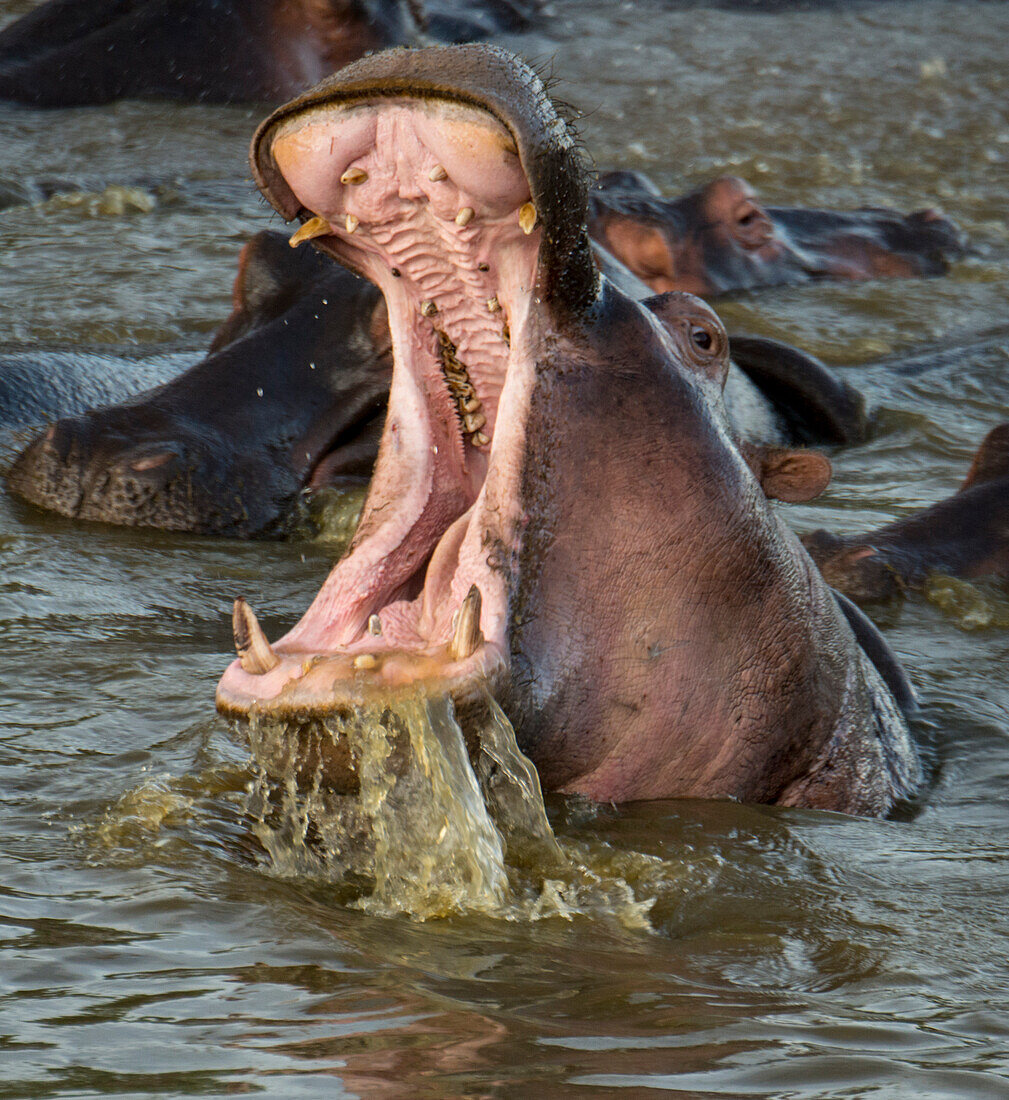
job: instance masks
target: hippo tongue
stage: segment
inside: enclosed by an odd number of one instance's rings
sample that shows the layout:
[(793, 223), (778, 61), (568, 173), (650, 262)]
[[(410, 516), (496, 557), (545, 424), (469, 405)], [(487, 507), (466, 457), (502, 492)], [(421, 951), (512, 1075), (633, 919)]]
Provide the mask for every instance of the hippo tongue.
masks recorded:
[[(223, 681), (218, 701), (252, 695), (261, 700), (276, 695), (302, 674), (306, 655), (349, 659), (381, 681), (404, 677), (403, 653), (442, 665), (454, 665), (452, 675), (470, 675), (507, 659), (507, 570), (487, 564), (490, 546), (499, 558), (515, 551), (522, 438), (533, 371), (531, 307), (541, 233), (527, 181), (509, 133), (486, 111), (443, 100), (402, 98), (317, 107), (289, 119), (278, 131), (271, 154), (299, 202), (314, 215), (293, 240), (311, 238), (381, 287), (388, 305), (395, 363), (386, 425), (369, 494), (356, 538), (299, 624), (273, 647), (281, 663), (266, 675), (250, 675), (234, 664)], [(461, 663), (453, 639), (462, 620), (472, 619), (475, 605), (480, 621), (467, 632), (488, 642)]]

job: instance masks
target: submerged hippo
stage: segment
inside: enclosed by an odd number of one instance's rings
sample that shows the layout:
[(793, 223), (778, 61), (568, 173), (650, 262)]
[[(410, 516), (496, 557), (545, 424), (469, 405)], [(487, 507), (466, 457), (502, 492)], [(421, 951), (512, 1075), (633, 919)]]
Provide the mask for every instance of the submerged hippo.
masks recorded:
[(862, 535), (839, 537), (821, 529), (808, 534), (802, 540), (830, 584), (855, 600), (881, 600), (908, 588), (920, 586), (930, 574), (941, 573), (971, 579), (993, 574), (1009, 579), (1009, 422), (992, 429), (979, 447), (964, 483), (954, 495), (922, 511)]
[[(232, 313), (216, 334), (207, 357), (170, 382), (115, 406), (83, 411), (80, 403), (21, 451), (7, 479), (11, 490), (34, 504), (74, 518), (238, 537), (283, 536), (301, 516), (302, 492), (366, 482), (376, 456), (391, 374), (390, 337), (382, 292), (310, 248), (291, 249), (285, 236), (263, 231), (242, 248)], [(816, 360), (786, 345), (760, 338), (734, 337), (727, 401), (733, 426), (768, 496), (792, 501), (807, 499), (826, 484), (830, 466), (822, 459), (781, 448), (787, 443), (849, 443), (863, 438), (867, 423), (863, 399)], [(0, 424), (6, 388), (13, 411), (40, 406), (18, 394), (19, 372), (0, 385)], [(603, 256), (603, 261), (632, 295), (650, 297), (649, 289)], [(30, 378), (47, 378), (51, 357), (38, 356)]]
[(525, 30), (538, 13), (538, 0), (377, 0), (50, 0), (0, 31), (0, 98), (43, 107), (61, 107), (102, 104), (125, 96), (219, 102), (274, 101), (293, 95), (368, 51), (428, 36), (451, 42), (476, 40), (494, 32)]
[(721, 177), (683, 197), (665, 200), (651, 181), (637, 172), (621, 171), (606, 174), (590, 198), (590, 233), (655, 291), (682, 290), (705, 296), (824, 278), (855, 279), (941, 275), (964, 251), (964, 237), (955, 224), (931, 208), (907, 215), (876, 207), (847, 212), (761, 206), (753, 189), (736, 177)]
[(380, 53), (353, 65), (270, 116), (253, 139), (252, 164), (262, 190), (285, 218), (303, 221), (302, 234), (380, 287), (388, 306), (394, 361), (389, 408), (371, 488), (355, 539), (298, 625), (271, 646), (243, 599), (236, 602), (234, 620), (238, 656), (220, 681), (216, 703), (229, 716), (273, 715), (299, 727), (378, 692), (447, 691), (464, 705), (484, 683), (500, 697), (547, 788), (603, 799), (726, 797), (880, 815), (913, 790), (921, 772), (904, 719), (811, 560), (775, 515), (732, 441), (719, 394), (728, 369), (726, 334), (712, 310), (690, 295), (669, 295), (645, 309), (599, 275), (586, 232), (587, 175), (571, 136), (532, 70), (509, 53), (489, 46)]

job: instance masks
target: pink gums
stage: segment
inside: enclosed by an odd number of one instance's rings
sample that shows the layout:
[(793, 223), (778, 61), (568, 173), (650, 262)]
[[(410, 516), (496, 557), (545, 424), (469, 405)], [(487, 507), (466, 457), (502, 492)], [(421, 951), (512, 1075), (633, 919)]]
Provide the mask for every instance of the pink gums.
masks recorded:
[[(331, 224), (323, 247), (361, 271), (382, 289), (388, 305), (395, 363), (388, 415), (373, 479), (357, 535), (347, 556), (336, 565), (303, 619), (273, 647), (281, 663), (266, 675), (249, 675), (235, 661), (222, 679), (219, 695), (235, 705), (272, 699), (298, 679), (312, 680), (305, 655), (380, 655), (388, 680), (397, 667), (396, 652), (435, 657), (443, 665), (454, 616), (474, 583), (484, 599), (480, 625), (487, 642), (468, 664), (474, 672), (507, 660), (507, 562), (488, 563), (490, 552), (515, 554), (521, 526), (517, 489), (532, 370), (533, 325), (529, 324), (540, 231), (523, 231), (518, 213), (529, 200), (529, 186), (509, 133), (485, 112), (444, 101), (397, 100), (314, 109), (286, 123), (272, 145), (275, 161), (303, 207)], [(446, 340), (467, 375), (485, 420), (479, 431), (464, 432), (462, 414), (444, 373)], [(381, 633), (368, 630), (377, 614)]]

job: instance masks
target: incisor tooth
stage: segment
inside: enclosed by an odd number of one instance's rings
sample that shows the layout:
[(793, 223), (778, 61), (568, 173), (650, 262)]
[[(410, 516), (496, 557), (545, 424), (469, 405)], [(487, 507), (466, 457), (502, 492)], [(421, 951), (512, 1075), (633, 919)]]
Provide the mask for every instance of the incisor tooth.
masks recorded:
[(242, 669), (251, 675), (261, 675), (271, 670), (279, 664), (279, 660), (272, 649), (253, 612), (243, 597), (239, 597), (233, 604), (233, 632), (236, 649)]
[(475, 215), (473, 208), (468, 207), (464, 207), (460, 209), (455, 218), (455, 223), (461, 227), (468, 225)]
[(525, 234), (530, 235), (535, 226), (537, 218), (537, 213), (535, 207), (530, 201), (521, 206), (519, 213), (519, 224)]
[(304, 242), (320, 236), (327, 235), (332, 232), (332, 228), (328, 220), (320, 216), (316, 216), (306, 222), (293, 234), (289, 240), (290, 247), (295, 248)]
[(377, 636), (382, 634), (382, 626), (380, 618), (378, 614), (371, 614), (368, 620), (368, 630), (370, 634)]
[(487, 300), (486, 304), (489, 312), (494, 313), (500, 311), (501, 307), (498, 298), (495, 296)]
[(358, 216), (348, 213), (346, 216), (345, 225), (347, 233), (353, 234), (360, 224)]
[(358, 185), (367, 181), (368, 177), (368, 173), (359, 167), (351, 167), (346, 170), (340, 178), (340, 182), (345, 185)]
[(449, 658), (454, 661), (466, 660), (484, 640), (480, 628), (480, 619), (482, 600), (479, 588), (474, 584), (470, 589), (458, 612), (453, 636), (448, 647)]
[(444, 180), (447, 178), (448, 174), (445, 168), (441, 165), (436, 165), (429, 173), (428, 179), (432, 182), (439, 182)]
[(420, 305), (420, 311), (423, 316), (428, 317), (435, 315), (438, 311), (437, 306), (432, 300), (423, 300)]

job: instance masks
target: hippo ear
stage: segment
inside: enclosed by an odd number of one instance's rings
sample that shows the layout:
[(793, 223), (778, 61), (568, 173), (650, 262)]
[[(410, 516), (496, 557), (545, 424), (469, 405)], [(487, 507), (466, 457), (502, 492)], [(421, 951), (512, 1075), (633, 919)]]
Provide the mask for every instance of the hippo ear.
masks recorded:
[(1004, 423), (993, 429), (986, 437), (977, 451), (967, 476), (959, 491), (963, 491), (979, 484), (1009, 477), (1009, 423)]
[(816, 497), (828, 486), (832, 473), (831, 464), (825, 456), (814, 451), (773, 447), (742, 443), (739, 450), (753, 471), (768, 498), (790, 503), (806, 502)]
[(678, 288), (675, 258), (670, 242), (660, 227), (648, 221), (621, 214), (608, 213), (592, 225), (591, 232), (620, 261), (651, 288), (658, 293)]

